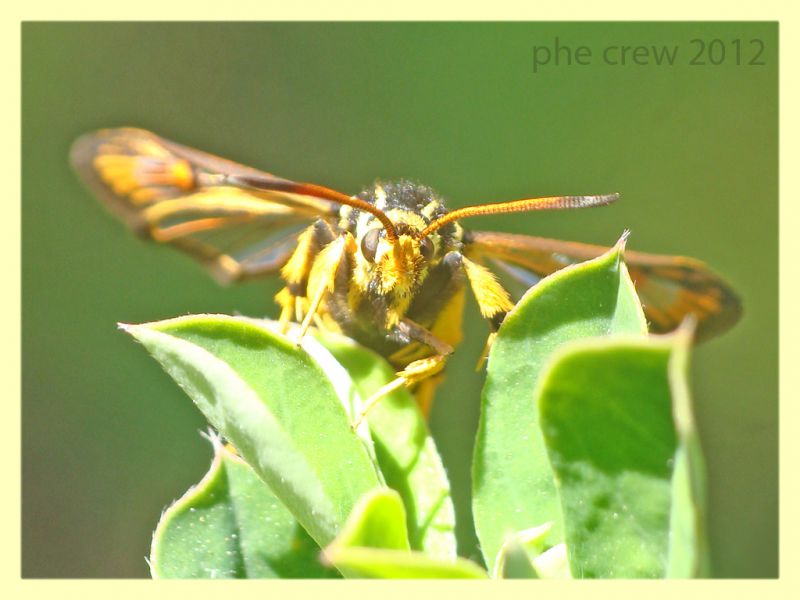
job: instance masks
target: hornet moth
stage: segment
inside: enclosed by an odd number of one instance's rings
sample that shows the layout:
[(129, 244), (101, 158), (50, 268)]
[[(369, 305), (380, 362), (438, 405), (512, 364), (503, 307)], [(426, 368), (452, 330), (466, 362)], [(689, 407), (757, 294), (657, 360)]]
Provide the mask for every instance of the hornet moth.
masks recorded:
[[(493, 333), (514, 305), (510, 295), (487, 265), (493, 266), (526, 289), (541, 278), (572, 263), (596, 257), (605, 251), (604, 247), (523, 235), (466, 230), (459, 221), (468, 217), (505, 212), (572, 209), (610, 204), (619, 194), (533, 198), (448, 209), (432, 188), (407, 181), (375, 183), (354, 197), (316, 184), (295, 182), (171, 142), (143, 129), (117, 128), (88, 133), (77, 140), (71, 149), (71, 163), (89, 188), (138, 235), (189, 253), (223, 284), (279, 273), (286, 284), (275, 298), (280, 307), (280, 322), (285, 330), (291, 320), (300, 323), (301, 337), (311, 325), (339, 332), (378, 352), (399, 369), (398, 378), (367, 400), (363, 415), (381, 396), (402, 385), (415, 386), (415, 396), (426, 414), (446, 359), (461, 339), (461, 321), (466, 287), (470, 288)], [(702, 263), (693, 259), (628, 251), (624, 256), (653, 333), (670, 331), (691, 313), (696, 320), (698, 340), (723, 332), (738, 320), (742, 306), (733, 290)]]

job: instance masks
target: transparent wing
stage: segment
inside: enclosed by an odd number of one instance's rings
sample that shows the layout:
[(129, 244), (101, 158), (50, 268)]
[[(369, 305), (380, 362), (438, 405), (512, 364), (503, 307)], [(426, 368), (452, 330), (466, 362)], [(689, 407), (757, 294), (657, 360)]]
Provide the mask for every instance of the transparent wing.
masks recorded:
[[(741, 316), (741, 303), (737, 295), (725, 281), (711, 271), (700, 261), (684, 257), (649, 254), (625, 250), (625, 261), (642, 302), (652, 332), (662, 333), (674, 330), (688, 314), (694, 315), (698, 322), (696, 337), (701, 340), (720, 334), (730, 328)], [(609, 249), (607, 247), (523, 235), (489, 232), (469, 232), (466, 240), (466, 254), (477, 259), (487, 259), (502, 273), (526, 289), (551, 273), (571, 264), (596, 257)]]
[[(138, 235), (171, 245), (189, 254), (204, 265), (219, 280), (226, 283), (276, 272), (289, 257), (299, 232), (316, 218), (335, 219), (339, 205), (329, 200), (290, 191), (297, 183), (168, 141), (148, 131), (131, 128), (102, 130), (81, 136), (72, 147), (70, 161), (84, 182), (106, 206)], [(229, 184), (231, 177), (250, 177), (282, 189), (252, 189)]]

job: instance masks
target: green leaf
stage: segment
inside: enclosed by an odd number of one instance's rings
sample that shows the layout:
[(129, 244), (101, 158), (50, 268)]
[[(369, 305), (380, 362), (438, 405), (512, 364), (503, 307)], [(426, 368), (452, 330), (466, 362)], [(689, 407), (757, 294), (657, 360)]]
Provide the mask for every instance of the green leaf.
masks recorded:
[(514, 536), (502, 546), (495, 563), (494, 577), (505, 579), (538, 579), (539, 576), (525, 547), (521, 540)]
[(539, 576), (530, 559), (526, 551), (519, 543), (515, 541), (503, 546), (496, 562), (496, 568), (499, 578), (506, 579), (538, 579)]
[(352, 548), (340, 548), (330, 556), (332, 562), (347, 572), (349, 577), (397, 579), (486, 579), (488, 574), (476, 564), (463, 558), (457, 558), (450, 561), (432, 558), (422, 552), (387, 550), (356, 547)]
[(706, 526), (706, 480), (705, 465), (693, 415), (687, 381), (688, 358), (691, 335), (688, 327), (683, 327), (675, 333), (675, 342), (669, 366), (669, 378), (673, 404), (673, 414), (678, 440), (672, 482), (672, 505), (670, 527), (670, 550), (667, 576), (673, 578), (708, 577), (711, 573)]
[(326, 551), (328, 553), (337, 546), (379, 548), (397, 550), (409, 550), (410, 546), (405, 523), (405, 512), (402, 500), (396, 491), (385, 488), (377, 488), (364, 495), (359, 501), (336, 540)]
[(358, 503), (339, 536), (324, 551), (325, 560), (350, 577), (375, 578), (486, 578), (486, 573), (472, 562), (459, 558), (447, 560), (430, 556), (421, 552), (410, 551), (405, 525), (406, 519), (402, 501), (398, 493), (390, 489), (384, 488), (371, 491)]
[(303, 345), (319, 355), (327, 355), (328, 373), (339, 371), (335, 387), (318, 362), (283, 336), (272, 331), (263, 323), (248, 319), (214, 315), (198, 315), (142, 325), (121, 326), (141, 342), (194, 401), (212, 425), (228, 439), (320, 546), (326, 546), (336, 535), (359, 498), (366, 492), (383, 484), (366, 443), (351, 431), (348, 407), (354, 393), (346, 373), (314, 339), (305, 339)]
[(557, 579), (572, 579), (569, 565), (566, 546), (563, 542), (556, 545), (550, 547), (533, 559), (533, 564), (540, 578)]
[(335, 570), (324, 567), (320, 561), (320, 549), (266, 485), (242, 459), (223, 446), (218, 438), (212, 437), (215, 455), (209, 470), (200, 482), (164, 512), (154, 534), (150, 558), (151, 572), (154, 578), (322, 578), (339, 576)]
[(503, 322), (490, 354), (486, 384), (483, 391), (481, 415), (473, 465), (473, 510), (476, 528), (486, 563), (492, 571), (499, 550), (509, 535), (550, 522), (554, 525), (548, 541), (552, 546), (564, 540), (561, 510), (538, 421), (538, 415), (533, 398), (542, 369), (553, 352), (563, 344), (576, 339), (621, 333), (645, 334), (646, 324), (640, 304), (621, 257), (625, 237), (612, 249), (598, 258), (563, 269), (542, 280), (528, 291)]
[(552, 524), (548, 523), (541, 526), (520, 532), (509, 537), (499, 551), (493, 573), (493, 578), (513, 579), (528, 578), (567, 579), (571, 577), (564, 543), (551, 547), (547, 547), (546, 539), (552, 528)]
[[(399, 493), (405, 506), (411, 549), (425, 551), (430, 556), (448, 559), (456, 557), (455, 517), (446, 473), (424, 419), (411, 393), (403, 387), (384, 397), (369, 411), (367, 419), (374, 443), (377, 459), (387, 485)], [(347, 371), (363, 399), (368, 398), (371, 394), (396, 377), (395, 372), (383, 358), (344, 337), (326, 334), (319, 339)]]
[[(676, 336), (645, 339), (622, 337), (579, 341), (562, 348), (541, 375), (538, 399), (542, 428), (561, 496), (571, 570), (574, 576), (584, 578), (618, 578), (665, 577), (670, 551), (674, 465), (678, 444), (673, 417), (670, 365), (678, 346)], [(674, 548), (673, 553), (685, 552), (684, 548)]]

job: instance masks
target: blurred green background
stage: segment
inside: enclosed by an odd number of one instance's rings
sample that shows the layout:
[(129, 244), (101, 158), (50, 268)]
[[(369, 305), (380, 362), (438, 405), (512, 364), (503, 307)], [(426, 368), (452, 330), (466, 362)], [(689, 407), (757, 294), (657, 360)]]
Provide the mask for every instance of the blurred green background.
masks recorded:
[[(128, 24), (23, 24), (23, 454), (22, 575), (26, 577), (145, 577), (150, 535), (163, 508), (203, 475), (211, 458), (210, 445), (199, 436), (205, 423), (189, 400), (145, 353), (115, 327), (115, 322), (143, 322), (200, 311), (274, 316), (275, 280), (222, 289), (186, 256), (135, 240), (82, 188), (67, 164), (68, 147), (79, 134), (100, 127), (132, 125), (151, 129), (169, 138), (300, 181), (315, 181), (353, 194), (376, 178), (410, 177), (435, 187), (453, 206), (534, 195), (622, 192), (619, 204), (596, 210), (474, 219), (468, 226), (608, 244), (630, 227), (630, 248), (700, 257), (729, 278), (743, 296), (746, 317), (729, 333), (696, 349), (691, 381), (710, 474), (710, 532), (716, 575), (724, 577), (776, 577), (778, 568), (777, 333), (778, 250), (777, 141), (777, 25), (772, 23), (490, 24)], [(473, 302), (467, 312), (466, 341), (454, 357), (430, 421), (447, 466), (457, 504), (461, 553), (478, 556), (469, 513), (469, 470), (482, 376), (472, 372), (487, 333)], [(620, 45), (678, 46), (675, 65), (604, 65), (602, 49)], [(593, 53), (592, 65), (550, 64), (533, 73), (533, 46), (553, 46), (556, 36), (561, 46), (587, 46)], [(728, 54), (721, 65), (688, 65), (701, 45), (722, 39)], [(763, 40), (762, 66), (736, 65), (735, 39), (747, 64)]]

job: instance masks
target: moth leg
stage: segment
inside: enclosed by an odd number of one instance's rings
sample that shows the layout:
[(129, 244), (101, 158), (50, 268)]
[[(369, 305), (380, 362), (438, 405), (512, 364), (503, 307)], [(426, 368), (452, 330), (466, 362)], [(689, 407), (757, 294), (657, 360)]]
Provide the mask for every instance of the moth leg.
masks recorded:
[(313, 224), (304, 230), (297, 238), (297, 245), (288, 260), (281, 269), (281, 275), (287, 285), (274, 298), (281, 308), (279, 320), (280, 332), (286, 333), (289, 323), (293, 318), (297, 318), (301, 308), (299, 299), (308, 280), (317, 244), (317, 226)]
[(463, 256), (462, 261), (464, 270), (483, 317), (491, 321), (495, 328), (500, 325), (495, 322), (499, 316), (500, 323), (507, 312), (511, 310), (514, 306), (509, 294), (498, 281), (495, 275), (486, 267)]
[(478, 372), (483, 368), (488, 359), (488, 356), (497, 334), (497, 330), (492, 330), (487, 337), (484, 347), (478, 360), (475, 367), (475, 371)]
[(292, 294), (288, 287), (284, 287), (276, 294), (275, 299), (276, 303), (280, 305), (279, 330), (282, 334), (287, 334), (289, 322), (290, 322), (296, 311), (296, 296)]
[(350, 233), (346, 233), (323, 248), (314, 260), (308, 277), (307, 296), (309, 303), (298, 334), (297, 343), (299, 344), (311, 325), (315, 320), (326, 295), (334, 291), (337, 273), (342, 262), (347, 257), (352, 257), (356, 251), (356, 242)]
[(295, 296), (295, 320), (298, 324), (302, 322), (307, 311), (309, 303), (307, 298), (304, 296)]
[(327, 285), (323, 284), (319, 286), (309, 305), (308, 310), (300, 326), (296, 341), (297, 345), (300, 345), (300, 342), (307, 332), (327, 290)]
[(318, 220), (303, 231), (297, 238), (297, 245), (288, 260), (281, 269), (281, 275), (287, 285), (274, 298), (281, 308), (279, 322), (281, 332), (286, 333), (290, 321), (302, 322), (308, 308), (307, 290), (314, 263), (324, 246), (335, 239), (333, 231), (329, 224), (322, 220)]
[(489, 321), (492, 330), (488, 337), (480, 358), (476, 366), (476, 371), (482, 368), (488, 357), (489, 351), (496, 336), (496, 332), (506, 315), (514, 306), (509, 294), (498, 281), (494, 274), (486, 267), (469, 259), (465, 255), (462, 259), (464, 270), (483, 317)]
[(401, 371), (397, 372), (397, 378), (383, 386), (369, 397), (365, 402), (362, 410), (351, 427), (356, 430), (368, 413), (382, 398), (399, 388), (405, 386), (411, 386), (419, 382), (428, 381), (443, 370), (447, 358), (453, 351), (453, 346), (441, 340), (428, 330), (409, 319), (403, 318), (396, 327), (400, 333), (404, 334), (412, 340), (423, 343), (435, 351), (435, 355), (412, 361)]

